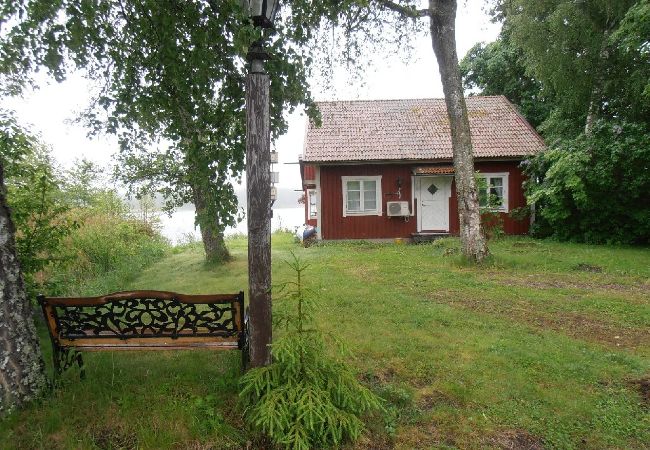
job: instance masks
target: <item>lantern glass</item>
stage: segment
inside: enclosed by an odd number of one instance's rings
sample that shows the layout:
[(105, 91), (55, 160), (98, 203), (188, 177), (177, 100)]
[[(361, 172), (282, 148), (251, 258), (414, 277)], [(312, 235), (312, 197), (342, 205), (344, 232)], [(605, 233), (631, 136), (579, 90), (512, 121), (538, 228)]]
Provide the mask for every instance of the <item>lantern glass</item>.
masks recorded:
[(279, 8), (279, 0), (242, 0), (241, 2), (242, 6), (248, 14), (248, 15), (252, 20), (255, 26), (266, 28), (270, 28), (272, 27)]

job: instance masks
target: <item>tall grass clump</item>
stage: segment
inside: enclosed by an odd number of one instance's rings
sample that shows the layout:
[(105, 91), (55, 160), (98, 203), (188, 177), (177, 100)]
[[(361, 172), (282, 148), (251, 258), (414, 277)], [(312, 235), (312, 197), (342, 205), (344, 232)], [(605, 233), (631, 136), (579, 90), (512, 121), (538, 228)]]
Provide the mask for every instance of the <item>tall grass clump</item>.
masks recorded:
[[(146, 266), (163, 256), (168, 246), (153, 221), (135, 219), (128, 206), (104, 178), (103, 169), (86, 160), (77, 161), (72, 168), (63, 171), (51, 156), (49, 148), (33, 136), (24, 138), (20, 145), (0, 146), (0, 161), (6, 169), (7, 199), (16, 228), (16, 247), (27, 292), (32, 298), (38, 293), (53, 295), (97, 294), (121, 289)], [(0, 112), (0, 123), (6, 131), (13, 120)]]
[(169, 244), (151, 222), (145, 222), (131, 217), (128, 206), (113, 192), (106, 190), (94, 205), (70, 211), (80, 226), (69, 235), (64, 244), (67, 263), (57, 267), (51, 274), (52, 282), (60, 293), (71, 295), (98, 294), (121, 289), (143, 269), (161, 258), (169, 248)]
[(240, 396), (245, 408), (245, 418), (252, 427), (264, 434), (277, 445), (289, 449), (304, 449), (332, 447), (359, 438), (364, 429), (363, 414), (384, 409), (379, 398), (357, 380), (353, 371), (343, 360), (345, 353), (340, 345), (334, 345), (331, 353), (329, 344), (331, 340), (314, 326), (314, 306), (313, 293), (303, 286), (302, 275), (308, 266), (302, 262), (292, 253), (292, 260), (287, 262), (296, 275), (296, 281), (288, 282), (281, 287), (283, 295), (280, 299), (281, 308), (276, 308), (275, 326), (281, 333), (272, 346), (273, 363), (268, 366), (251, 370), (242, 378)]

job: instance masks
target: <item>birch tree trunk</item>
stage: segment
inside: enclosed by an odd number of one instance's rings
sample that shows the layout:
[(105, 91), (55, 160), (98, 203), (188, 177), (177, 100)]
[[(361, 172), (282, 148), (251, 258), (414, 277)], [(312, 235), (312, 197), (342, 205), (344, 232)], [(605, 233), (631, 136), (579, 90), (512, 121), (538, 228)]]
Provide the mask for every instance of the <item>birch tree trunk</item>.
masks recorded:
[(231, 257), (226, 246), (223, 233), (219, 231), (216, 214), (209, 213), (208, 200), (201, 186), (192, 186), (194, 206), (195, 205), (197, 217), (199, 217), (199, 223), (206, 259), (208, 262), (221, 262), (226, 261)]
[(460, 228), (460, 236), (464, 256), (478, 264), (490, 254), (480, 224), (480, 213), (477, 190), (474, 174), (474, 165), (470, 130), (468, 117), (456, 50), (455, 23), (457, 4), (456, 0), (429, 0), (430, 26), (433, 50), (436, 56), (443, 86), (448, 116), (450, 123)]
[(4, 181), (3, 166), (0, 161), (0, 415), (4, 415), (12, 410), (41, 395), (47, 385), (42, 355), (35, 327), (32, 318), (32, 309), (25, 292), (15, 246), (15, 230), (6, 201), (6, 191)]

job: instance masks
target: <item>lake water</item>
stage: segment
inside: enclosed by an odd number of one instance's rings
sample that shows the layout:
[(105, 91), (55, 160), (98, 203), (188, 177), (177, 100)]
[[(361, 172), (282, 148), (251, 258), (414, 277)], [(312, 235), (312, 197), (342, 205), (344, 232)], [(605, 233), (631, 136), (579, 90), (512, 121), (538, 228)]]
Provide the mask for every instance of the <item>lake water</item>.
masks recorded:
[[(181, 241), (187, 241), (190, 236), (198, 240), (201, 238), (199, 230), (194, 225), (194, 209), (181, 209), (173, 213), (171, 217), (161, 213), (160, 217), (162, 228), (162, 234), (167, 238), (174, 243)], [(278, 208), (273, 210), (273, 216), (271, 224), (273, 231), (280, 229), (288, 229), (293, 232), (300, 225), (304, 224), (304, 207), (296, 208)], [(240, 234), (246, 234), (247, 230), (246, 219), (235, 227), (226, 229), (226, 235)]]

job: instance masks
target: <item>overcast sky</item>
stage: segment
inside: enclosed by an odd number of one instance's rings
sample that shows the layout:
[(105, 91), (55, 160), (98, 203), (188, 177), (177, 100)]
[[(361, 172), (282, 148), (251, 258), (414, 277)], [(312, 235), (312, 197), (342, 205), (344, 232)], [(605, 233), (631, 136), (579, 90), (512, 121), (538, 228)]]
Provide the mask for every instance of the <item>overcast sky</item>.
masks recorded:
[[(43, 141), (52, 147), (55, 159), (63, 166), (70, 166), (75, 159), (85, 157), (107, 167), (111, 165), (111, 159), (117, 148), (116, 140), (109, 136), (96, 139), (89, 139), (84, 128), (78, 124), (72, 123), (78, 111), (82, 110), (89, 102), (88, 85), (80, 75), (72, 75), (63, 83), (49, 82), (43, 77), (38, 90), (26, 93), (22, 98), (3, 99), (4, 106), (15, 110), (22, 123), (30, 124), (32, 129), (41, 134)], [(407, 64), (396, 56), (387, 55), (384, 59), (378, 58), (382, 63), (369, 68), (365, 73), (363, 86), (350, 84), (343, 72), (339, 73), (334, 81), (334, 90), (324, 91), (315, 89), (315, 100), (385, 99), (442, 97), (442, 87), (429, 36), (416, 39), (414, 56)], [(489, 42), (495, 39), (500, 29), (499, 25), (491, 23), (484, 10), (484, 0), (469, 0), (459, 2), (456, 31), (459, 57), (461, 57), (477, 42)], [(289, 131), (276, 142), (275, 147), (279, 153), (280, 163), (274, 170), (281, 172), (279, 187), (290, 189), (300, 189), (299, 166), (283, 164), (289, 162), (295, 162), (302, 151), (306, 119), (299, 111), (289, 116)]]

